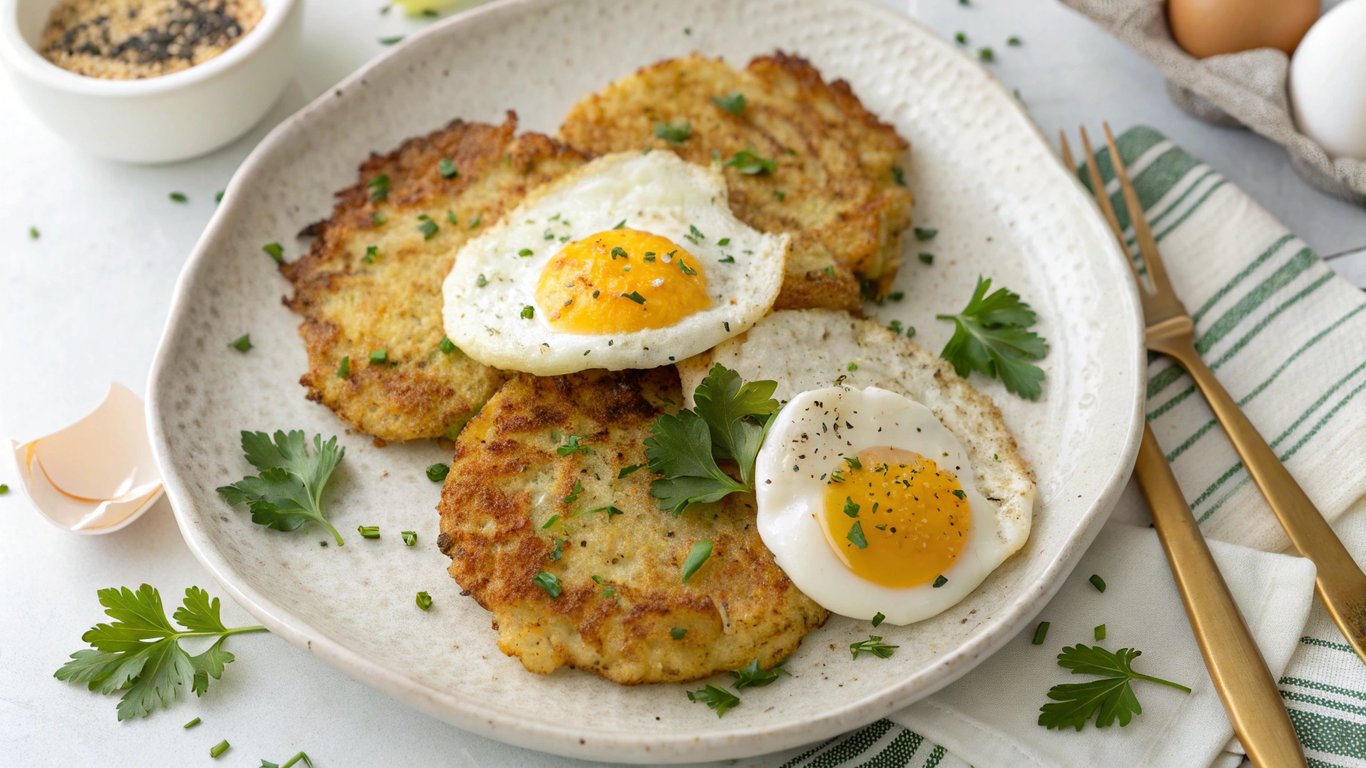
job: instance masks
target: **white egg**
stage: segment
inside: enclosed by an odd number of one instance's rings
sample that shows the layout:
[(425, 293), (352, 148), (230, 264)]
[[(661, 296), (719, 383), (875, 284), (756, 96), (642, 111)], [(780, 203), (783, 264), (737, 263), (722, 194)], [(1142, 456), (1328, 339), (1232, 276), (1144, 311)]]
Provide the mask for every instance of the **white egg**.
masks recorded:
[(760, 233), (739, 221), (730, 211), (725, 180), (716, 169), (690, 164), (666, 151), (609, 154), (538, 190), (498, 224), (462, 247), (444, 284), (444, 319), (447, 336), (471, 358), (495, 367), (547, 376), (594, 368), (654, 368), (697, 354), (750, 327), (769, 312), (781, 285), (789, 236)]
[(1366, 44), (1366, 0), (1347, 0), (1323, 15), (1306, 34), (1296, 50), (1290, 65), (1289, 90), (1296, 123), (1299, 130), (1324, 148), (1331, 156), (1366, 160)]
[(778, 414), (756, 461), (757, 530), (779, 565), (803, 593), (834, 613), (866, 621), (880, 612), (890, 624), (906, 624), (930, 618), (962, 600), (1024, 543), (1029, 528), (1002, 520), (999, 508), (976, 489), (968, 456), (959, 440), (924, 406), (900, 394), (876, 387), (857, 389), (839, 386), (798, 393)]

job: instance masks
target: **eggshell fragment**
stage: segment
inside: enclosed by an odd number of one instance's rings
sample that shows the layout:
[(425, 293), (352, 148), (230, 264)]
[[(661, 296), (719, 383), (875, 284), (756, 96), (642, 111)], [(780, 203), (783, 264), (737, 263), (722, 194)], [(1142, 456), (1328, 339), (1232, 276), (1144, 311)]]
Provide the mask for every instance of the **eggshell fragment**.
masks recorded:
[(108, 533), (125, 527), (147, 510), (162, 495), (163, 487), (151, 450), (146, 430), (143, 403), (131, 390), (113, 383), (103, 402), (85, 417), (58, 432), (21, 444), (10, 442), (19, 468), (19, 482), (44, 518), (63, 529), (85, 534)]

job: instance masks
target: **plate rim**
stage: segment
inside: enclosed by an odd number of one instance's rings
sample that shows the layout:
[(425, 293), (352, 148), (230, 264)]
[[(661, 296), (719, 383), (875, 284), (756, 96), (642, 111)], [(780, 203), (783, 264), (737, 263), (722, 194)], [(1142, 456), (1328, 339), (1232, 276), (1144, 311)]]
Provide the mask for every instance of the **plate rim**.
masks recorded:
[[(1134, 391), (1123, 447), (1112, 472), (1097, 492), (1062, 551), (996, 615), (996, 622), (922, 669), (877, 694), (786, 725), (726, 728), (723, 722), (703, 733), (681, 732), (643, 736), (620, 730), (600, 730), (525, 719), (514, 711), (463, 701), (457, 693), (433, 690), (338, 643), (246, 583), (236, 582), (235, 569), (191, 519), (193, 504), (169, 454), (159, 394), (167, 385), (171, 342), (182, 317), (190, 310), (188, 298), (206, 266), (208, 253), (238, 199), (232, 192), (266, 162), (266, 155), (321, 106), (363, 82), (373, 70), (417, 47), (404, 43), (372, 59), (275, 126), (239, 165), (217, 210), (181, 269), (149, 374), (147, 386), (147, 428), (172, 510), (187, 547), (227, 594), (275, 634), (357, 680), (458, 728), (508, 744), (572, 758), (658, 763), (751, 757), (815, 742), (860, 727), (926, 697), (957, 680), (1003, 646), (1042, 611), (1098, 535), (1133, 472), (1144, 423), (1145, 343), (1137, 283), (1129, 269), (1116, 270), (1123, 290), (1121, 319), (1129, 321), (1133, 374), (1127, 382)], [(449, 33), (489, 16), (532, 13), (556, 0), (498, 0), (447, 18), (410, 37), (409, 43)], [(852, 12), (879, 16), (888, 24), (924, 37), (925, 43), (955, 53), (952, 46), (914, 18), (869, 0), (802, 0), (819, 6), (842, 6)], [(1052, 173), (1084, 211), (1105, 252), (1094, 257), (1119, 262), (1123, 257), (1090, 196), (1059, 161)], [(1010, 107), (1009, 116), (1046, 147), (1050, 146), (1041, 129), (994, 76), (984, 70), (987, 82)], [(981, 70), (980, 64), (964, 60), (967, 65)]]

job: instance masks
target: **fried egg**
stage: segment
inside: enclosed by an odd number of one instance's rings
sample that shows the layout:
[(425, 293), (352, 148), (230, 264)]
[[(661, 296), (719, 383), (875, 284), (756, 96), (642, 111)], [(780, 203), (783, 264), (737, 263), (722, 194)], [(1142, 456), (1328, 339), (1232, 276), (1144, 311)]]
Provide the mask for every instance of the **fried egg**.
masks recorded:
[(881, 612), (888, 623), (902, 625), (930, 618), (959, 602), (1024, 543), (1029, 528), (1015, 525), (977, 489), (969, 457), (960, 441), (923, 405), (903, 395), (876, 387), (861, 389), (837, 386), (801, 392), (781, 409), (756, 459), (757, 530), (779, 565), (800, 590), (831, 612), (858, 619), (871, 619)]
[(769, 311), (780, 289), (789, 236), (762, 233), (743, 224), (730, 212), (725, 181), (716, 169), (687, 163), (668, 151), (622, 153), (604, 156), (538, 190), (496, 225), (461, 248), (444, 285), (444, 323), (447, 337), (468, 356), (487, 365), (545, 376), (595, 369), (655, 368), (698, 353), (751, 327)]

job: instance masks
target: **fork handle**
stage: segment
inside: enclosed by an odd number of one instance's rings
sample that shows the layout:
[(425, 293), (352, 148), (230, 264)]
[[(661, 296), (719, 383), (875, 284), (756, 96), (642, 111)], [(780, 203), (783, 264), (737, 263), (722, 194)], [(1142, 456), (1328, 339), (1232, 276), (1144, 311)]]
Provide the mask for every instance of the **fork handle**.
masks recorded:
[(1153, 521), (1211, 679), (1222, 700), (1234, 729), (1250, 760), (1257, 766), (1304, 766), (1305, 759), (1277, 686), (1216, 564), (1165, 457), (1150, 428), (1145, 426), (1135, 472), (1151, 509)]
[(1204, 395), (1249, 473), (1260, 489), (1295, 548), (1317, 567), (1316, 589), (1336, 625), (1360, 658), (1366, 662), (1366, 576), (1324, 518), (1272, 449), (1197, 353), (1189, 339), (1165, 338), (1156, 343), (1150, 332), (1149, 348), (1172, 357), (1186, 369)]

